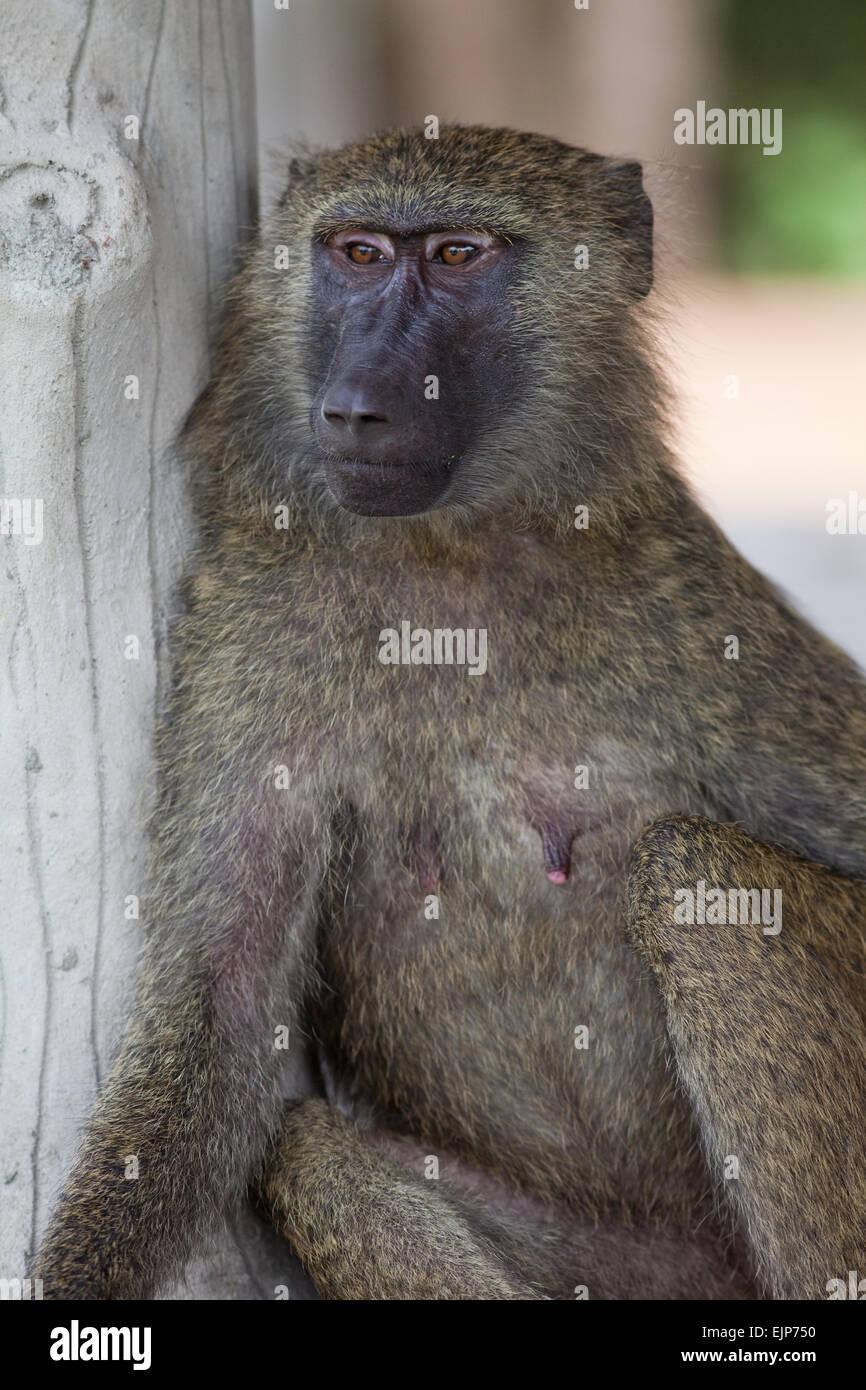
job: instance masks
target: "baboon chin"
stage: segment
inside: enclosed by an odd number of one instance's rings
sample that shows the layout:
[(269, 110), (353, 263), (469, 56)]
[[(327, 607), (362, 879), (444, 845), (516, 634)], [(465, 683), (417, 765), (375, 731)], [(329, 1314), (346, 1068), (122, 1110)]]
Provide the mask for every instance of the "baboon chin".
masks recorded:
[[(434, 141), (411, 129), (292, 160), (290, 182), (232, 286), (215, 373), (183, 432), (205, 539), (173, 646), (178, 681), (160, 740), (161, 787), (139, 1000), (36, 1265), (47, 1297), (150, 1298), (197, 1252), (251, 1184), (323, 1297), (342, 1299), (659, 1299), (823, 1297), (828, 1280), (866, 1262), (866, 688), (861, 674), (740, 557), (691, 497), (665, 444), (667, 397), (645, 321), (653, 275), (652, 213), (638, 166), (516, 131), (449, 126)], [(139, 1156), (139, 1181), (124, 1182), (122, 1154)], [(287, 1081), (312, 1054), (312, 1087)], [(764, 890), (782, 908), (766, 931)]]

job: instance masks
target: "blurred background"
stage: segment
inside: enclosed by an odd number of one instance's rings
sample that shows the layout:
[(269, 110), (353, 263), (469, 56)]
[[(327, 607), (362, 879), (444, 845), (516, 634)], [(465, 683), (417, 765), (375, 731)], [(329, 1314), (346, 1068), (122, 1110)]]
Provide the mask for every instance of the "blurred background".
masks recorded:
[[(581, 9), (571, 0), (293, 0), (282, 10), (271, 0), (254, 0), (263, 200), (270, 201), (280, 186), (280, 149), (297, 136), (325, 145), (355, 139), (380, 126), (422, 123), (426, 116), (538, 130), (603, 153), (640, 157), (656, 212), (658, 273), (669, 305), (665, 330), (671, 369), (679, 391), (678, 440), (683, 467), (702, 500), (752, 562), (782, 585), (804, 613), (866, 666), (866, 534), (828, 534), (828, 502), (854, 494), (866, 505), (866, 4), (851, 0), (591, 0)], [(674, 111), (700, 102), (712, 107), (782, 108), (782, 153), (766, 157), (759, 146), (676, 145)]]

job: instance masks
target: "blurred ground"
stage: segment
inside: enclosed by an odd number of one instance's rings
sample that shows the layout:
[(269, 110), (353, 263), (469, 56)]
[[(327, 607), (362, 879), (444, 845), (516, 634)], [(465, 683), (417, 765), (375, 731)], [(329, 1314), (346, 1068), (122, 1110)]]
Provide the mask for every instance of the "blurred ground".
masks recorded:
[[(674, 286), (667, 334), (678, 393), (679, 446), (684, 468), (705, 505), (751, 562), (783, 586), (803, 613), (866, 667), (866, 535), (831, 535), (826, 531), (827, 501), (854, 491), (866, 498), (866, 285), (825, 281), (742, 280), (724, 275), (686, 278)], [(739, 397), (726, 399), (726, 379), (737, 377)]]

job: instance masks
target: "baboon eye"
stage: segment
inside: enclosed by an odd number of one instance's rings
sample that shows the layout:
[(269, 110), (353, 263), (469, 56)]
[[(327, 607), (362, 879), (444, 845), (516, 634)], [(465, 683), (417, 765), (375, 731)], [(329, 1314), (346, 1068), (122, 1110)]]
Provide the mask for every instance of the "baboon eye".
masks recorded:
[(364, 265), (386, 262), (386, 258), (379, 248), (365, 243), (352, 243), (346, 248), (348, 256), (355, 264)]
[(442, 246), (437, 255), (446, 265), (453, 266), (461, 265), (474, 258), (478, 253), (478, 248), (469, 244), (459, 244), (455, 243)]

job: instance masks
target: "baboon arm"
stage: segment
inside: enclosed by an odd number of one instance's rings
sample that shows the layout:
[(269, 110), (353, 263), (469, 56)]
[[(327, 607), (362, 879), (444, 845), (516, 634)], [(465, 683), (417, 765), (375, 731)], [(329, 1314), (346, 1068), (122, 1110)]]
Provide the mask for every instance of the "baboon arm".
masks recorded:
[(260, 1194), (274, 1224), (289, 1239), (323, 1298), (346, 1300), (535, 1300), (542, 1296), (504, 1268), (492, 1249), (480, 1241), (431, 1183), (420, 1182), (378, 1148), (370, 1135), (322, 1100), (314, 1099), (286, 1105), (281, 1132), (271, 1151)]
[[(655, 973), (667, 1008), (667, 1030), (678, 1077), (694, 1108), (711, 1173), (748, 1240), (760, 1282), (773, 1298), (824, 1298), (827, 1281), (866, 1266), (866, 916), (866, 887), (755, 841), (737, 828), (678, 816), (652, 824), (637, 844), (629, 884), (629, 917), (634, 940)], [(781, 889), (782, 930), (765, 935), (762, 925), (678, 923), (674, 917), (676, 890), (694, 889), (701, 879), (707, 887)]]
[[(285, 1052), (275, 1045), (275, 1029), (294, 1024), (293, 1010), (303, 992), (314, 876), (309, 828), (302, 808), (281, 807), (276, 817), (262, 778), (233, 775), (202, 758), (209, 771), (197, 789), (188, 783), (173, 797), (166, 795), (159, 837), (159, 865), (137, 1002), (118, 1060), (98, 1101), (77, 1159), (34, 1266), (47, 1298), (128, 1299), (149, 1297), (184, 1264), (204, 1236), (242, 1193), (278, 1121)], [(238, 824), (244, 827), (243, 843), (233, 838)]]
[[(704, 781), (718, 793), (733, 818), (744, 823), (759, 840), (779, 844), (848, 875), (866, 880), (866, 679), (847, 656), (774, 600), (752, 612), (738, 660), (722, 661), (723, 671), (691, 703), (691, 746), (699, 745)], [(771, 634), (764, 645), (760, 634)]]

